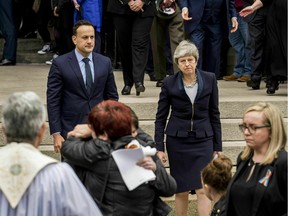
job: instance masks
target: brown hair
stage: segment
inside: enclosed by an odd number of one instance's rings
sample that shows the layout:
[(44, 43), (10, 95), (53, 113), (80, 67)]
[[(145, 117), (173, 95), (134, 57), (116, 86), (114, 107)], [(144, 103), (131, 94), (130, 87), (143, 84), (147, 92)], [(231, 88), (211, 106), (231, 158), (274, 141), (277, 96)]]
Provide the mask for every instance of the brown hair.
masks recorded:
[(131, 112), (132, 121), (132, 125), (138, 130), (139, 126), (139, 121), (138, 117), (135, 112), (132, 108), (130, 108)]
[(202, 170), (201, 174), (203, 183), (208, 185), (215, 189), (218, 192), (225, 192), (229, 183), (232, 177), (232, 172), (231, 174), (232, 166), (232, 162), (227, 156), (223, 155), (218, 155), (218, 157), (206, 165), (206, 167)]
[(123, 136), (127, 135), (131, 135), (131, 111), (129, 107), (122, 103), (112, 100), (107, 100), (102, 102), (95, 106), (89, 114), (88, 118), (88, 122), (91, 126), (92, 130), (98, 135), (102, 135), (106, 133), (110, 140), (113, 141)]

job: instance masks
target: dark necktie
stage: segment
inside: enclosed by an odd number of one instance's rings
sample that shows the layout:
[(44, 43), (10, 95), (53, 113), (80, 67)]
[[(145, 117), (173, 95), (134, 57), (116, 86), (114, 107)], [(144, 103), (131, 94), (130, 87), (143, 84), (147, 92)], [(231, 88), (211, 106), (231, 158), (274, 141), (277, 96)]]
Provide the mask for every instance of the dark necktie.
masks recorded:
[(89, 58), (83, 58), (83, 60), (82, 60), (85, 64), (86, 80), (86, 87), (87, 91), (90, 95), (91, 92), (92, 86), (93, 85), (92, 74), (91, 69), (89, 63)]

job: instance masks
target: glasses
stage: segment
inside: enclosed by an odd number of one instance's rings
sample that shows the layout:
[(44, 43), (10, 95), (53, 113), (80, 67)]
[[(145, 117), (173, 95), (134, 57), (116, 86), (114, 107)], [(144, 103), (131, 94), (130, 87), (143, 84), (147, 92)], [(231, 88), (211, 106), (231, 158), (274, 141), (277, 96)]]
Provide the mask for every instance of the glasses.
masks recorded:
[(186, 65), (188, 62), (188, 64), (192, 64), (196, 62), (195, 58), (191, 58), (193, 57), (185, 59), (180, 59), (178, 60), (179, 64), (184, 65)]
[(256, 126), (248, 126), (241, 124), (240, 123), (239, 128), (243, 133), (244, 133), (247, 128), (249, 133), (250, 134), (254, 134), (256, 131), (258, 129), (271, 127), (270, 125)]

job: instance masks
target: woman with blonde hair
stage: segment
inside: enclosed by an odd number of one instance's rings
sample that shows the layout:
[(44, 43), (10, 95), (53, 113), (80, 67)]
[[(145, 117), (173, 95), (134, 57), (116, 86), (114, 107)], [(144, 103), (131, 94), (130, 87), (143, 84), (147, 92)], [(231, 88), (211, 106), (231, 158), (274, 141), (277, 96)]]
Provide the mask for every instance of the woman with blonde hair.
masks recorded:
[(269, 103), (260, 102), (250, 107), (244, 112), (243, 123), (238, 126), (243, 133), (246, 143), (244, 151), (240, 153), (237, 162), (237, 170), (228, 187), (226, 204), (227, 208), (227, 216), (254, 215), (260, 215), (265, 216), (273, 215), (275, 216), (287, 214), (287, 153), (285, 149), (287, 142), (287, 138), (282, 115), (277, 107)]

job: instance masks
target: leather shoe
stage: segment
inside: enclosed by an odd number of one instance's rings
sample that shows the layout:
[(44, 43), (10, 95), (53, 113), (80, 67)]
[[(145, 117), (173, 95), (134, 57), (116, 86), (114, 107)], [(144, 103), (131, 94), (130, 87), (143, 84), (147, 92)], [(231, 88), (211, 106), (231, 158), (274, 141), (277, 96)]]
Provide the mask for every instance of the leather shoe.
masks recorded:
[(251, 79), (246, 82), (246, 83), (248, 87), (252, 87), (253, 90), (257, 90), (260, 89), (260, 84), (261, 80), (257, 81), (259, 80), (255, 81)]
[(145, 89), (144, 85), (140, 82), (136, 82), (135, 85), (136, 91), (136, 95), (139, 96), (140, 94), (140, 92), (144, 92), (145, 90)]
[(150, 73), (152, 74), (148, 74), (150, 79), (150, 81), (157, 81), (156, 77), (154, 73)]
[(269, 87), (267, 89), (266, 93), (269, 94), (274, 94), (277, 89), (278, 91), (279, 87), (279, 82), (276, 80), (271, 80)]
[(162, 87), (164, 83), (163, 84), (163, 80), (158, 80), (156, 84), (156, 87)]
[(122, 90), (121, 93), (123, 95), (130, 95), (131, 90), (131, 86), (125, 85)]
[(224, 76), (223, 79), (223, 80), (228, 81), (235, 81), (239, 78), (237, 77), (233, 74), (232, 74), (228, 76)]
[(15, 65), (15, 61), (13, 61), (6, 59), (2, 59), (0, 62), (0, 66), (10, 66)]
[(236, 80), (239, 82), (248, 82), (246, 81), (250, 80), (250, 76), (249, 76), (243, 75), (245, 76), (242, 76)]

